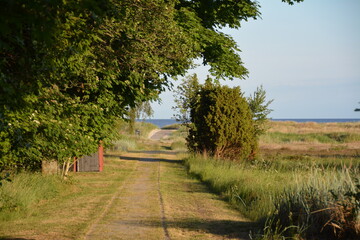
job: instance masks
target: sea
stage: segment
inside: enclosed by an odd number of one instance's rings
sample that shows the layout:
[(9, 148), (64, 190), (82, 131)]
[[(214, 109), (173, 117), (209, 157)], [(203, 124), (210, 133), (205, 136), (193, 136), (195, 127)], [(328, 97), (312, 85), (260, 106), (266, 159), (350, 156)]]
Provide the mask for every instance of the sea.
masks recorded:
[[(270, 119), (273, 121), (285, 121), (304, 122), (309, 122), (324, 123), (328, 123), (335, 122), (333, 123), (350, 122), (360, 122), (360, 119)], [(178, 123), (175, 119), (147, 119), (143, 120), (136, 120), (139, 121), (143, 121), (151, 123), (161, 128), (165, 126), (173, 124)]]

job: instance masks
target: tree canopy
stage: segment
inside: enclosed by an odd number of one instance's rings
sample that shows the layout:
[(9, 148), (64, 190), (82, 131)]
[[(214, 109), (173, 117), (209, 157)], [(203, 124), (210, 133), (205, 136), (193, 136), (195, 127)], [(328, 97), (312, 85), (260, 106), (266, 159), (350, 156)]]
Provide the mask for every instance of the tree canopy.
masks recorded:
[[(193, 60), (201, 58), (204, 64), (209, 65), (211, 74), (216, 78), (244, 78), (248, 73), (242, 63), (237, 45), (233, 39), (219, 30), (223, 27), (239, 28), (241, 21), (259, 17), (259, 6), (256, 1), (244, 0), (151, 0), (64, 0), (1, 0), (0, 16), (0, 169), (11, 166), (36, 168), (39, 161), (55, 159), (61, 162), (72, 157), (87, 154), (95, 150), (100, 140), (105, 141), (113, 137), (112, 125), (115, 118), (125, 118), (129, 107), (133, 107), (142, 102), (156, 99), (159, 93), (171, 85), (169, 79), (183, 74), (193, 66)], [(286, 0), (290, 4), (300, 1)]]

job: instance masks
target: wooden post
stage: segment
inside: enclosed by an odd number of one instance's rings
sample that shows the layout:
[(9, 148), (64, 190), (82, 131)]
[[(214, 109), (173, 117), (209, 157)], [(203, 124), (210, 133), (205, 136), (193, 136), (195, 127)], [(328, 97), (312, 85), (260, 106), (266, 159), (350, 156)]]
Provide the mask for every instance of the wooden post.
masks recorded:
[(103, 151), (104, 153), (104, 151), (102, 143), (100, 143), (98, 150), (98, 155), (99, 171), (101, 172), (103, 171), (104, 159)]

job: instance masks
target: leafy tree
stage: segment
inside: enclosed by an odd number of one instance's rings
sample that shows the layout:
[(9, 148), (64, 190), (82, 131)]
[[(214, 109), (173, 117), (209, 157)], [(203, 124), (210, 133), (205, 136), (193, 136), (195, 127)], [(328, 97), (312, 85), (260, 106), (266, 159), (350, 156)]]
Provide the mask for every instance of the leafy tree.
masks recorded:
[(193, 64), (193, 59), (202, 58), (204, 64), (210, 65), (210, 72), (217, 78), (244, 78), (248, 71), (243, 67), (235, 41), (229, 36), (218, 31), (223, 27), (238, 28), (241, 21), (260, 16), (259, 7), (256, 1), (244, 0), (225, 0), (219, 1), (197, 0), (152, 0), (71, 0), (67, 1), (55, 0), (38, 0), (34, 1), (18, 0), (0, 0), (0, 112), (0, 168), (38, 168), (41, 160), (54, 160), (68, 164), (72, 157), (84, 155), (95, 150), (100, 141), (109, 141), (113, 138), (112, 127), (116, 118), (127, 118), (128, 107), (135, 107), (137, 103), (156, 99), (159, 93), (171, 85), (168, 79), (185, 73)]
[(186, 124), (190, 122), (191, 121), (190, 116), (190, 111), (193, 106), (198, 102), (199, 97), (199, 93), (201, 85), (199, 84), (198, 79), (196, 74), (193, 74), (193, 75), (186, 77), (182, 82), (177, 88), (174, 95), (175, 99), (174, 99), (176, 106), (172, 107), (172, 108), (178, 112), (178, 113), (174, 115), (177, 121), (179, 121)]
[(191, 123), (187, 140), (189, 148), (194, 152), (205, 153), (218, 158), (236, 160), (253, 158), (257, 147), (257, 142), (256, 133), (251, 111), (248, 104), (239, 87), (231, 88), (212, 83), (208, 81), (200, 89), (198, 102), (191, 107)]

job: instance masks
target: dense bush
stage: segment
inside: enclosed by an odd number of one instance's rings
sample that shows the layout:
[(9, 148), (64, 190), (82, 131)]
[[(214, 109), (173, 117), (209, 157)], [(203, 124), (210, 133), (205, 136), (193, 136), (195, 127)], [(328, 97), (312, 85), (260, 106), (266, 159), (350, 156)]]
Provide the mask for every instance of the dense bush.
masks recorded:
[(193, 152), (197, 152), (207, 154), (219, 158), (236, 160), (253, 158), (257, 147), (257, 140), (254, 122), (250, 108), (246, 99), (241, 92), (239, 87), (231, 88), (214, 84), (207, 80), (207, 83), (200, 87), (198, 92), (196, 101), (192, 101), (190, 113), (191, 123), (187, 140), (189, 149)]

